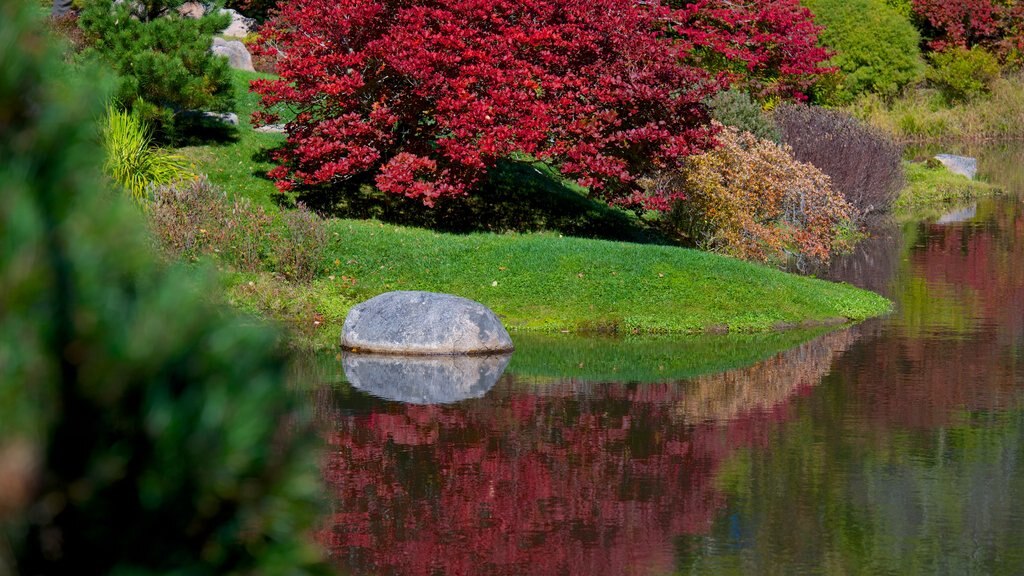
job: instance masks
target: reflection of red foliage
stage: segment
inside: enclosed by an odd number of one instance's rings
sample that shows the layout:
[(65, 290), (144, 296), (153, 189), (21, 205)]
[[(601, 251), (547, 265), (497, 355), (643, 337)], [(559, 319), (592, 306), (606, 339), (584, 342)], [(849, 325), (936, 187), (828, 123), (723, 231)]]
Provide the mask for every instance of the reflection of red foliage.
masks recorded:
[(1024, 216), (1017, 211), (999, 210), (991, 216), (996, 222), (952, 227), (934, 226), (928, 227), (925, 245), (910, 252), (910, 276), (923, 278), (930, 286), (941, 286), (965, 305), (973, 318), (966, 319), (971, 332), (961, 334), (938, 325), (928, 333), (910, 338), (897, 330), (885, 330), (867, 346), (859, 348), (853, 353), (864, 357), (843, 363), (842, 371), (854, 379), (860, 401), (867, 405), (873, 427), (880, 422), (902, 426), (931, 428), (948, 424), (958, 410), (979, 410), (999, 407), (1016, 394), (1020, 383), (1019, 350), (1024, 335)]
[(338, 562), (360, 574), (620, 574), (664, 573), (673, 567), (673, 536), (706, 532), (724, 499), (713, 482), (721, 463), (739, 447), (767, 445), (772, 423), (789, 417), (786, 399), (818, 381), (836, 352), (849, 344), (851, 335), (839, 332), (747, 369), (681, 383), (596, 386), (584, 396), (574, 381), (521, 386), (508, 376), (485, 398), (453, 406), (390, 405), (372, 413), (356, 415), (323, 414), (330, 419), (329, 450), (322, 467), (336, 506), (319, 537)]

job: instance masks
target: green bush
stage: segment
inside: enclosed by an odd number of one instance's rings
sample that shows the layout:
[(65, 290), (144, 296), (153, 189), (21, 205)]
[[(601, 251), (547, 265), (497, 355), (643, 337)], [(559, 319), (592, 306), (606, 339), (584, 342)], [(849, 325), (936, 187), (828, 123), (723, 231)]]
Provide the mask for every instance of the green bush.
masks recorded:
[(229, 16), (215, 12), (198, 19), (180, 17), (176, 10), (185, 0), (149, 0), (145, 2), (115, 2), (111, 0), (86, 0), (78, 22), (86, 36), (91, 48), (86, 52), (95, 53), (121, 77), (115, 100), (131, 106), (134, 111), (155, 128), (157, 139), (162, 142), (173, 141), (175, 113), (184, 110), (205, 110), (228, 111), (233, 107), (230, 73), (226, 59), (213, 56), (210, 50), (213, 35), (229, 24)]
[(296, 414), (296, 398), (284, 387), (285, 359), (274, 334), (211, 304), (202, 291), (215, 289), (182, 269), (164, 269), (153, 260), (138, 210), (125, 199), (101, 190), (93, 120), (100, 111), (84, 86), (75, 91), (55, 82), (69, 78), (31, 17), (39, 9), (23, 2), (2, 2), (0, 12), (0, 183), (0, 332), (0, 459), (21, 453), (18, 477), (2, 479), (31, 489), (0, 495), (0, 574), (302, 574), (320, 571), (319, 553), (306, 541), (320, 490), (314, 453), (300, 449), (305, 435)]
[(830, 63), (839, 68), (843, 76), (843, 83), (836, 97), (841, 101), (848, 101), (861, 93), (872, 92), (888, 97), (896, 95), (903, 87), (920, 79), (924, 69), (919, 46), (920, 36), (908, 18), (882, 0), (805, 0), (804, 4), (814, 12), (816, 22), (825, 27), (820, 36), (823, 43), (836, 52)]
[(980, 46), (975, 46), (969, 50), (962, 47), (954, 47), (941, 52), (932, 53), (930, 57), (931, 65), (927, 72), (927, 80), (938, 89), (950, 104), (969, 101), (990, 93), (992, 86), (1000, 76), (1000, 68), (997, 58)]
[(113, 106), (108, 106), (102, 128), (102, 142), (105, 155), (104, 173), (124, 189), (130, 196), (138, 202), (145, 200), (155, 186), (165, 185), (189, 177), (190, 173), (187, 161), (183, 156), (152, 147), (148, 128), (142, 120), (130, 113), (120, 110)]
[(774, 123), (764, 112), (759, 104), (753, 100), (748, 93), (740, 90), (732, 89), (720, 92), (710, 98), (706, 102), (711, 111), (713, 118), (724, 125), (736, 128), (742, 132), (749, 132), (758, 138), (764, 140), (779, 141), (780, 135)]

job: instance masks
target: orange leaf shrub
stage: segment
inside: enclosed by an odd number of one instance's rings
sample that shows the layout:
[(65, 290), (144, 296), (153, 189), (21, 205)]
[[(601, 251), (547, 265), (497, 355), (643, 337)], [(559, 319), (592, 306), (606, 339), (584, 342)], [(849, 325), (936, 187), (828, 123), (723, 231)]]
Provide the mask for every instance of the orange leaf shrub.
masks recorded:
[(833, 190), (829, 177), (810, 164), (797, 161), (792, 156), (790, 148), (729, 127), (721, 127), (718, 148), (690, 158), (682, 172), (662, 177), (647, 185), (680, 187), (687, 198), (677, 203), (669, 217), (669, 225), (700, 247), (745, 259), (777, 265), (794, 265), (798, 269), (827, 262), (835, 249), (845, 247), (849, 235), (843, 231), (851, 226), (855, 212), (839, 192)]

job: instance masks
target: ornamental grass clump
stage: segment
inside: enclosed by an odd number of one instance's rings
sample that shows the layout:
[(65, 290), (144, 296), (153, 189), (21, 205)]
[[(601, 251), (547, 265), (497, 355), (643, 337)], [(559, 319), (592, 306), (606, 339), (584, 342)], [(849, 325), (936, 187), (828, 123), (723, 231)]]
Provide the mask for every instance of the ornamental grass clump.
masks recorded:
[(137, 203), (147, 199), (153, 188), (186, 179), (191, 176), (187, 160), (182, 156), (152, 146), (150, 134), (146, 124), (135, 115), (112, 106), (108, 106), (102, 129), (102, 145), (105, 152), (104, 173), (127, 192)]
[(813, 265), (827, 262), (835, 251), (846, 247), (844, 232), (857, 213), (831, 185), (828, 177), (812, 165), (794, 160), (789, 148), (725, 126), (718, 137), (719, 147), (709, 152), (689, 158), (684, 171), (660, 183), (682, 188), (687, 199), (676, 203), (669, 220), (675, 229), (699, 247), (749, 260), (803, 270)]

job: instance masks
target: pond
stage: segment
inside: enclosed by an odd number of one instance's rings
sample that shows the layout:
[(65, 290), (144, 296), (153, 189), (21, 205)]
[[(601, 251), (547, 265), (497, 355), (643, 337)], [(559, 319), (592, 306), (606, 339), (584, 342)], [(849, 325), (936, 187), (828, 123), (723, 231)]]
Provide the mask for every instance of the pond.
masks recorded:
[(897, 303), (893, 315), (845, 330), (735, 337), (614, 340), (538, 336), (516, 338), (519, 348), (500, 377), (461, 400), (443, 404), (404, 403), (363, 392), (345, 382), (339, 361), (324, 360), (316, 373), (316, 411), (325, 441), (322, 469), (329, 497), (319, 537), (340, 573), (393, 575), (845, 574), (1024, 574), (1024, 208), (1024, 145), (977, 151), (983, 174), (1013, 193), (955, 209), (940, 221), (882, 225), (857, 253), (832, 267), (831, 276), (883, 292)]

